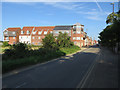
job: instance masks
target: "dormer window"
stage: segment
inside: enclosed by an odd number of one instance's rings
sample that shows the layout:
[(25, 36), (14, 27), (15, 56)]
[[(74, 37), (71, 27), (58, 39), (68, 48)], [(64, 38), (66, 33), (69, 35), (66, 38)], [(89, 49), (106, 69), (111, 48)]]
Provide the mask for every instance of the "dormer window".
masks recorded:
[(38, 34), (42, 34), (42, 31), (39, 31)]
[(47, 31), (44, 31), (44, 34), (47, 34)]
[(32, 33), (35, 34), (36, 34), (36, 30), (35, 32)]
[(24, 34), (24, 31), (21, 31), (21, 34)]
[(27, 30), (27, 34), (30, 34), (30, 31)]
[(14, 34), (15, 34), (15, 32), (11, 32)]
[(77, 31), (78, 34), (80, 34), (80, 31)]

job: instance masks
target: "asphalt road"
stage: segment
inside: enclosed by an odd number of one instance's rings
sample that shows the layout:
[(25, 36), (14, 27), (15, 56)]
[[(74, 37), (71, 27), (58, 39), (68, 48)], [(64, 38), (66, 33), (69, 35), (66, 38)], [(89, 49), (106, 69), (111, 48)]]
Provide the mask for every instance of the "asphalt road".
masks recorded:
[(28, 70), (23, 71), (19, 73), (17, 73), (13, 75), (7, 76), (9, 77), (2, 78), (2, 87), (5, 88), (75, 88), (79, 85), (81, 81), (84, 77), (89, 69), (93, 64), (96, 59), (97, 54), (98, 56), (99, 48), (93, 47), (91, 48), (89, 48), (81, 52), (79, 52), (75, 54), (68, 56), (63, 57), (65, 58), (61, 58), (52, 62), (46, 63)]

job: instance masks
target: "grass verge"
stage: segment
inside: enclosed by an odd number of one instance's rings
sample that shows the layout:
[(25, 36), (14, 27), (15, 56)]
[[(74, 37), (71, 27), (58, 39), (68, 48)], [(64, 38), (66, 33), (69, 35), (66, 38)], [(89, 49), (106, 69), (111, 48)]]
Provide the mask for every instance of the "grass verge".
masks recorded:
[(22, 67), (35, 64), (44, 62), (57, 58), (61, 56), (65, 56), (64, 55), (73, 53), (79, 50), (80, 50), (80, 48), (76, 46), (74, 46), (70, 48), (61, 48), (61, 49), (57, 51), (53, 51), (49, 52), (43, 56), (44, 55), (39, 55), (27, 57), (19, 59), (11, 60), (13, 59), (7, 60), (2, 61), (2, 72), (5, 73), (12, 70)]

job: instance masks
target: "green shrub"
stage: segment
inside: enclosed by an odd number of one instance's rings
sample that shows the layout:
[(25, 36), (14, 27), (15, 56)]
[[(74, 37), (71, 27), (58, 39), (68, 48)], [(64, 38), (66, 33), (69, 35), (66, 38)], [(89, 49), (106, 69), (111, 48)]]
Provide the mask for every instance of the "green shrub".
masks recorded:
[(4, 41), (2, 47), (6, 47), (9, 46), (8, 42), (6, 41)]

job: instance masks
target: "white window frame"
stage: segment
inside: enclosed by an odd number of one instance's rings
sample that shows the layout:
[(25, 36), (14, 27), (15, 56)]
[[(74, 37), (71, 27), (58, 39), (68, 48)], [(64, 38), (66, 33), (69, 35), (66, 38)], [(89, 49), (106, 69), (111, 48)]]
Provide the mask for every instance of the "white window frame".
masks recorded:
[(47, 34), (47, 31), (44, 31), (44, 34)]
[(9, 37), (6, 37), (6, 40), (9, 40)]
[(41, 37), (38, 37), (38, 39), (41, 39)]
[(42, 31), (39, 31), (38, 34), (42, 34)]
[(76, 40), (76, 37), (73, 37), (73, 40)]
[(30, 32), (31, 31), (27, 30), (27, 34), (30, 34)]
[(77, 40), (80, 40), (80, 37), (77, 37)]
[(57, 34), (59, 34), (59, 32), (57, 31), (54, 32)]
[(69, 31), (66, 31), (66, 33), (69, 33)]
[(80, 34), (80, 31), (77, 31), (78, 34)]
[(6, 34), (9, 32), (5, 31), (5, 35)]
[(15, 37), (12, 38), (15, 39)]
[(32, 39), (35, 39), (35, 37), (32, 37)]
[(81, 40), (83, 40), (83, 37), (81, 37)]
[(50, 31), (50, 33), (53, 33), (53, 31)]
[(24, 31), (21, 31), (21, 34), (24, 34)]
[(12, 34), (15, 34), (15, 32), (12, 32)]

